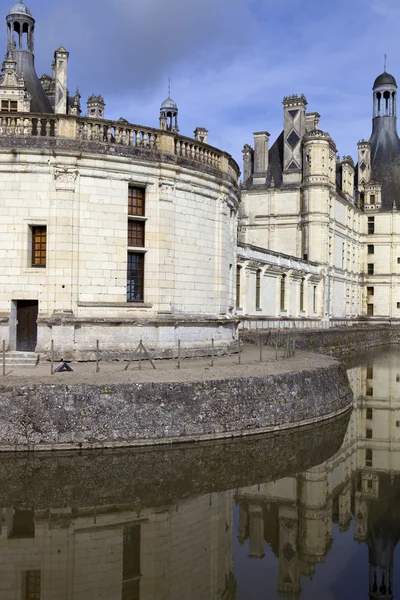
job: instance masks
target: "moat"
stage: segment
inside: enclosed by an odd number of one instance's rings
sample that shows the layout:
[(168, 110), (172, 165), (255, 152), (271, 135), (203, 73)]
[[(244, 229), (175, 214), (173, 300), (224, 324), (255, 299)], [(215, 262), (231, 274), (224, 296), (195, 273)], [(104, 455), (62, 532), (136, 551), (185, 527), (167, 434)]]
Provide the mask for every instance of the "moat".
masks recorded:
[(348, 360), (348, 372), (355, 398), (353, 411), (334, 420), (299, 430), (235, 440), (155, 449), (148, 448), (70, 453), (3, 454), (0, 458), (0, 505), (2, 509), (2, 530), (0, 540), (0, 597), (5, 600), (269, 600), (281, 598), (360, 600), (396, 597), (400, 589), (400, 568), (397, 545), (400, 534), (400, 350), (393, 346), (375, 350)]

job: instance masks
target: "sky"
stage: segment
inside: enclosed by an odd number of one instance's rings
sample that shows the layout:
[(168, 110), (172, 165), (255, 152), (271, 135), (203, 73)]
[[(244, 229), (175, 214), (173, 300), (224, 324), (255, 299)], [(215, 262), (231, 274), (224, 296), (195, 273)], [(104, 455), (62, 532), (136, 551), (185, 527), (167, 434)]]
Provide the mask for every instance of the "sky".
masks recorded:
[[(283, 128), (282, 98), (287, 95), (304, 93), (308, 101), (308, 111), (321, 113), (320, 127), (334, 138), (340, 154), (356, 157), (358, 140), (371, 136), (372, 88), (375, 77), (383, 71), (385, 52), (387, 56), (387, 70), (400, 80), (398, 24), (400, 20), (400, 3), (395, 0), (225, 0), (52, 0), (25, 0), (36, 20), (35, 49), (37, 74), (50, 73), (54, 50), (63, 45), (70, 53), (68, 83), (71, 94), (78, 86), (84, 102), (91, 93), (102, 94), (106, 102), (106, 118), (115, 119), (122, 117), (136, 124), (158, 127), (159, 107), (168, 94), (168, 78), (171, 77), (171, 97), (178, 103), (180, 132), (191, 137), (196, 125), (209, 129), (209, 143), (230, 153), (241, 165), (243, 144), (252, 143), (253, 131), (269, 131), (273, 142)], [(13, 3), (0, 0), (4, 19)], [(5, 19), (2, 40), (6, 50)]]

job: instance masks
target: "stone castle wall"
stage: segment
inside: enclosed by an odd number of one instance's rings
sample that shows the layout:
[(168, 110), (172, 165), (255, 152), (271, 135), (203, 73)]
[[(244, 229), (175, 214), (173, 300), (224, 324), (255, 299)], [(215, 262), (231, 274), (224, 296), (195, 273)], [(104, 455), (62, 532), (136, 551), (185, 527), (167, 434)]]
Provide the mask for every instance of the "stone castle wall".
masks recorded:
[[(213, 337), (220, 350), (227, 350), (237, 335), (233, 318), (238, 189), (235, 179), (213, 167), (170, 156), (154, 150), (140, 150), (123, 147), (120, 154), (103, 145), (39, 137), (33, 145), (28, 138), (12, 149), (1, 147), (0, 155), (0, 253), (4, 258), (0, 282), (0, 334), (10, 350), (16, 350), (16, 301), (21, 300), (38, 300), (39, 306), (37, 352), (48, 355), (52, 340), (57, 358), (91, 359), (97, 340), (109, 357), (116, 358), (132, 353), (141, 339), (159, 355), (167, 355), (179, 339), (201, 350), (202, 345), (209, 346)], [(128, 185), (145, 188), (145, 266), (143, 302), (127, 302), (128, 204)], [(47, 226), (47, 259), (45, 268), (31, 267), (32, 226)]]

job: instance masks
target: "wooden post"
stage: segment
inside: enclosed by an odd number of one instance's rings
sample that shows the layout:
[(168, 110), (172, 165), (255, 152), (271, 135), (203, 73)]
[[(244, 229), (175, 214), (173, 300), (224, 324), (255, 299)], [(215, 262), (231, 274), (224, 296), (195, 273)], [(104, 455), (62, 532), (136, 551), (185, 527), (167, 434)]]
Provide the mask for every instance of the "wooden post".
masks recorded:
[(54, 373), (54, 342), (55, 341), (51, 340), (51, 375), (55, 374)]
[(212, 338), (212, 350), (211, 363), (211, 367), (214, 367), (214, 338)]
[(275, 352), (276, 360), (278, 360), (278, 340), (276, 336), (275, 343)]
[(181, 367), (181, 342), (179, 338), (178, 343), (178, 369), (182, 368)]
[(2, 351), (3, 357), (3, 378), (6, 374), (5, 355), (6, 346), (5, 344), (5, 340), (3, 340), (3, 347)]
[(238, 336), (238, 364), (241, 365), (241, 351), (240, 336)]
[(259, 337), (260, 354), (260, 363), (264, 362), (263, 361), (263, 353), (262, 338), (261, 333)]
[(99, 340), (97, 340), (96, 343), (96, 373), (100, 372), (99, 371)]
[(140, 340), (139, 349), (139, 370), (141, 370), (142, 353), (142, 339)]

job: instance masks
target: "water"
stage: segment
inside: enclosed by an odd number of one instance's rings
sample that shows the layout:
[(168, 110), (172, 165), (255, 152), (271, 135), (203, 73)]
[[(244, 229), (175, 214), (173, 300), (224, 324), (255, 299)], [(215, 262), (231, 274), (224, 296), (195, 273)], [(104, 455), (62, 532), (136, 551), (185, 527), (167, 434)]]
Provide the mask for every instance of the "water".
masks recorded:
[(165, 449), (66, 454), (0, 456), (0, 504), (3, 508), (0, 542), (0, 600), (269, 600), (281, 598), (360, 600), (366, 598), (386, 600), (400, 594), (400, 571), (397, 544), (400, 534), (400, 352), (391, 347), (349, 360), (349, 374), (355, 394), (355, 411), (335, 421), (293, 433)]

